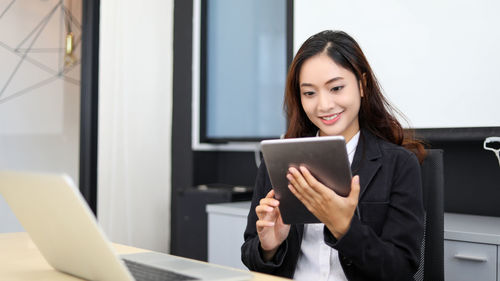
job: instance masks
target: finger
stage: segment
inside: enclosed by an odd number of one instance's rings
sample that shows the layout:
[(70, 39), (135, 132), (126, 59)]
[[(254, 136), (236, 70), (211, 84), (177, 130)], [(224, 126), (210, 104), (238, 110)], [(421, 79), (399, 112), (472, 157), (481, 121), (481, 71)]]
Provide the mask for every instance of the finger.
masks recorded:
[(262, 232), (265, 227), (274, 227), (276, 219), (279, 213), (279, 209), (276, 207), (279, 205), (279, 201), (273, 198), (275, 193), (272, 189), (266, 196), (266, 197), (260, 200), (259, 205), (255, 209), (257, 215), (259, 219), (256, 222), (256, 227), (258, 232)]
[(359, 197), (360, 189), (360, 185), (359, 176), (357, 175), (353, 177), (351, 183), (351, 190), (348, 196), (349, 199), (356, 202), (357, 204)]
[(325, 189), (329, 189), (328, 188), (315, 179), (305, 166), (299, 166), (300, 171), (296, 171), (300, 174), (300, 176), (304, 182), (299, 182), (304, 186), (301, 192), (304, 196), (304, 200), (308, 200), (310, 204), (316, 204), (321, 202), (322, 198), (326, 193)]
[(290, 173), (287, 173), (287, 176), (286, 176), (288, 180), (291, 185), (296, 186), (299, 188), (300, 188), (299, 184), (296, 180), (294, 176)]
[(265, 198), (274, 198), (275, 192), (274, 194), (274, 189), (271, 189), (267, 194)]
[(300, 171), (292, 167), (289, 169), (290, 173), (287, 177), (289, 179), (291, 186), (288, 187), (292, 192), (309, 210), (314, 205), (318, 198), (317, 198), (319, 194), (311, 188), (302, 175)]
[(279, 205), (279, 201), (271, 197), (274, 193), (273, 189), (265, 196), (267, 197), (263, 198), (259, 201), (259, 205), (255, 207), (255, 211), (259, 219), (262, 219), (266, 217), (272, 217), (271, 213), (273, 212), (274, 208), (278, 206)]
[(264, 218), (267, 215), (271, 213), (274, 209), (273, 207), (266, 205), (258, 205), (255, 209), (256, 213), (259, 218), (260, 219)]
[(300, 201), (305, 205), (309, 204), (308, 200), (309, 196), (307, 191), (309, 188), (302, 187), (295, 179), (292, 174), (288, 174), (287, 177), (289, 181), (288, 187), (289, 189), (294, 195)]
[(266, 197), (261, 199), (259, 202), (260, 205), (268, 205), (276, 207), (279, 205), (279, 200), (275, 199), (274, 197), (275, 193), (273, 188), (271, 191), (267, 193)]
[(271, 221), (263, 220), (257, 220), (256, 223), (256, 225), (259, 230), (265, 227), (271, 227), (275, 225), (275, 223)]
[(275, 194), (275, 193), (274, 189), (271, 189), (267, 194), (265, 198), (263, 199), (261, 199), (261, 201), (264, 200), (269, 203), (269, 204), (273, 206), (277, 206), (279, 203), (279, 201), (274, 198)]
[(273, 208), (271, 209), (276, 209), (271, 211), (265, 210), (259, 210), (257, 213), (258, 219), (256, 222), (256, 226), (258, 231), (260, 232), (265, 227), (272, 227), (274, 226), (276, 221), (277, 221), (277, 214), (276, 210), (279, 208)]
[(297, 189), (291, 184), (289, 184), (288, 187), (290, 190), (297, 198), (298, 199), (302, 202), (305, 203), (304, 200), (303, 195), (297, 191)]
[(309, 171), (305, 166), (300, 166), (300, 171), (304, 178), (308, 184), (313, 189), (317, 192), (320, 193), (327, 192), (327, 190), (331, 190), (330, 189), (317, 180)]
[(298, 188), (299, 193), (304, 191), (302, 190), (306, 190), (308, 186), (308, 184), (300, 172), (296, 168), (292, 167), (290, 167), (288, 171), (295, 181), (294, 187)]
[(275, 223), (276, 222), (265, 220), (257, 220), (256, 223), (256, 229), (258, 233), (261, 233), (265, 228), (274, 227)]

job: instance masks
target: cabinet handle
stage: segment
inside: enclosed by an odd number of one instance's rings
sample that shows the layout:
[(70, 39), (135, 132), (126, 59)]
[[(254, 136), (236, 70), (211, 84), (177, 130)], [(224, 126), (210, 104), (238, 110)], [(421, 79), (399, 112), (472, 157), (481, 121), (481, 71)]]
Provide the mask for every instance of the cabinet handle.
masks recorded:
[(486, 257), (474, 256), (458, 254), (457, 254), (453, 256), (455, 257), (454, 258), (461, 260), (464, 260), (478, 262), (486, 262), (489, 260)]

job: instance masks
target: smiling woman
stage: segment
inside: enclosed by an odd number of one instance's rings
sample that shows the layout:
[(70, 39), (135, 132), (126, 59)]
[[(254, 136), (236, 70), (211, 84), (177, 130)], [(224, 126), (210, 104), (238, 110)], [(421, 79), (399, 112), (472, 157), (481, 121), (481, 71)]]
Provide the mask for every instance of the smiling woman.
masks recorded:
[(355, 75), (351, 72), (339, 66), (325, 53), (321, 53), (305, 61), (299, 74), (300, 94), (301, 104), (308, 118), (319, 130), (319, 136), (334, 135), (343, 135), (347, 143), (359, 130), (358, 114), (361, 100), (363, 95)]
[(289, 189), (296, 197), (321, 223), (284, 225), (279, 207), (281, 202), (276, 198), (264, 162), (259, 168), (242, 249), (242, 259), (249, 269), (293, 278), (297, 280), (412, 280), (419, 266), (424, 217), (419, 163), (417, 157), (424, 159), (425, 151), (419, 141), (403, 133), (402, 126), (391, 113), (392, 108), (382, 94), (374, 74), (359, 46), (353, 38), (341, 31), (323, 31), (308, 38), (297, 52), (288, 72), (285, 93), (285, 106), (288, 121), (287, 138), (314, 136), (343, 135), (345, 139), (353, 176), (350, 192), (346, 197), (339, 196), (328, 186), (319, 181), (304, 165), (289, 168), (286, 177)]
[[(319, 133), (324, 134), (327, 129), (334, 134), (341, 134), (347, 129), (345, 137), (347, 141), (361, 128), (365, 128), (378, 137), (395, 144), (402, 145), (416, 153), (421, 162), (425, 156), (425, 151), (420, 141), (413, 139), (413, 133), (409, 130), (404, 132), (402, 126), (391, 112), (399, 112), (386, 99), (382, 93), (378, 81), (361, 49), (354, 39), (345, 33), (325, 31), (310, 37), (298, 51), (292, 63), (287, 77), (285, 93), (285, 109), (289, 124), (285, 137), (302, 137), (315, 135), (319, 128)], [(311, 108), (319, 98), (313, 98), (316, 96), (328, 98), (328, 102), (322, 103), (325, 108), (316, 108), (316, 112)], [(338, 126), (327, 126), (334, 113), (340, 114), (335, 118), (339, 120)], [(338, 44), (332, 44), (327, 37), (334, 38)], [(333, 91), (333, 95), (325, 95), (325, 91)], [(355, 126), (359, 121), (359, 126), (357, 131)], [(335, 104), (335, 100), (340, 101), (339, 105)], [(342, 103), (346, 103), (344, 108)]]

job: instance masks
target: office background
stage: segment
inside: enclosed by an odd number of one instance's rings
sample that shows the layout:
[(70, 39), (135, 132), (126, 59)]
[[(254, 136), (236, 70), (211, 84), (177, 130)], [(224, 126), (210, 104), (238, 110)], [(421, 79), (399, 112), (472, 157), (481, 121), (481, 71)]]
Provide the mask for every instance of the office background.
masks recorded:
[[(409, 4), (384, 1), (373, 4), (356, 1), (290, 1), (293, 5), (292, 12), (294, 16), (292, 37), (295, 50), (306, 37), (322, 29), (337, 27), (333, 19), (340, 17), (352, 26), (338, 24), (359, 40), (377, 74), (381, 71), (376, 67), (386, 70), (393, 65), (404, 65), (387, 74), (397, 77), (385, 77), (382, 72), (379, 77), (385, 90), (389, 95), (399, 93), (399, 97), (389, 97), (400, 108), (401, 99), (410, 101), (403, 105), (422, 115), (409, 116), (411, 112), (403, 106), (402, 111), (410, 117), (410, 123), (419, 122), (418, 135), (425, 139), (431, 147), (445, 149), (445, 211), (450, 212), (495, 216), (500, 215), (500, 209), (496, 208), (496, 199), (499, 195), (500, 177), (498, 162), (494, 154), (483, 149), (484, 137), (499, 135), (500, 118), (493, 107), (483, 106), (486, 100), (499, 98), (493, 83), (467, 85), (470, 81), (459, 76), (446, 76), (442, 67), (453, 67), (470, 74), (464, 77), (476, 77), (488, 69), (483, 75), (494, 81), (499, 70), (493, 69), (497, 58), (493, 49), (487, 49), (488, 60), (481, 60), (474, 56), (476, 49), (490, 48), (477, 39), (488, 33), (487, 42), (495, 42), (492, 46), (498, 45), (499, 39), (492, 30), (497, 20), (489, 13), (491, 2), (471, 5), (463, 1), (452, 3), (458, 12), (452, 15), (446, 12), (449, 2), (439, 4), (427, 3), (416, 8)], [(191, 68), (187, 69), (180, 63), (174, 65), (174, 77), (179, 73), (179, 79), (174, 79), (173, 166), (173, 197), (183, 190), (200, 184), (218, 182), (240, 185), (253, 185), (256, 170), (253, 151), (225, 151), (224, 145), (218, 145), (216, 150), (192, 149), (196, 138), (190, 142), (192, 135), (198, 133), (191, 127), (197, 120), (184, 120), (185, 112), (191, 110), (193, 96), (176, 94), (193, 91), (191, 81), (185, 79), (192, 74)], [(443, 34), (446, 38), (457, 36), (457, 44), (463, 41), (468, 44), (465, 53), (459, 44), (456, 50), (451, 50), (444, 63), (434, 57), (423, 60), (432, 49), (433, 42), (429, 36), (436, 36), (446, 28), (454, 28), (452, 34)], [(172, 213), (172, 250), (177, 252), (176, 246), (183, 236), (179, 225), (183, 215), (176, 206), (174, 199)], [(186, 2), (177, 12), (185, 14), (183, 24), (173, 26), (183, 34), (193, 30), (190, 19), (193, 8)], [(471, 112), (469, 119), (461, 125), (457, 125), (453, 110), (462, 105), (460, 112)], [(176, 53), (175, 60), (184, 61), (193, 59), (192, 50), (182, 50)], [(173, 41), (180, 46), (193, 45), (192, 36), (183, 36)], [(428, 36), (422, 38), (404, 31), (408, 28)], [(412, 75), (404, 76), (408, 68), (421, 63), (420, 70), (410, 69)], [(404, 49), (416, 41), (422, 50), (416, 55), (415, 47)], [(389, 84), (394, 85), (396, 93), (391, 93), (384, 81), (392, 78)], [(376, 51), (384, 51), (386, 46), (394, 55), (384, 52), (376, 58)], [(460, 65), (446, 65), (447, 60), (454, 58)], [(445, 92), (449, 95), (443, 100), (437, 99)], [(402, 77), (406, 83), (395, 85)], [(427, 17), (425, 11), (431, 11), (432, 18)], [(477, 63), (484, 63), (483, 67), (476, 67)], [(394, 24), (395, 18), (403, 23)], [(451, 80), (441, 80), (444, 76)], [(382, 42), (379, 37), (388, 40)], [(355, 5), (349, 8), (344, 5)], [(200, 117), (195, 114), (191, 118)]]
[[(49, 69), (41, 67), (35, 62), (42, 59), (52, 61), (56, 71), (64, 56), (65, 41), (67, 33), (67, 10), (71, 7), (78, 16), (79, 30), (73, 27), (75, 34), (75, 46), (83, 45), (81, 54), (74, 52), (79, 64), (76, 76), (82, 80), (75, 93), (67, 90), (70, 86), (54, 84), (65, 79), (54, 79), (54, 83), (1, 103), (0, 112), (2, 123), (0, 158), (0, 168), (63, 172), (71, 176), (97, 214), (102, 227), (111, 239), (117, 242), (165, 252), (169, 250), (170, 204), (170, 154), (172, 73), (173, 1), (104, 1), (82, 1), (68, 0), (30, 1), (0, 1), (0, 38), (15, 47), (27, 37), (26, 44), (18, 53), (11, 52), (0, 68), (2, 73), (0, 84), (4, 86), (10, 75), (20, 65), (18, 73), (24, 75), (10, 84), (2, 98), (9, 98), (17, 93), (15, 86), (25, 88), (44, 79)], [(21, 229), (3, 200), (0, 205), (1, 231), (15, 231)], [(56, 51), (51, 59), (43, 52), (49, 48)], [(2, 56), (9, 50), (2, 44)], [(30, 54), (23, 50), (30, 47), (34, 50)], [(98, 182), (107, 187), (97, 189)], [(34, 70), (25, 74), (25, 67)]]
[[(109, 237), (117, 242), (160, 251), (180, 253), (185, 235), (181, 230), (183, 215), (179, 202), (180, 194), (187, 189), (206, 183), (252, 186), (256, 172), (254, 144), (241, 149), (241, 145), (210, 144), (200, 149), (193, 145), (193, 51), (195, 39), (193, 22), (194, 10), (200, 1), (114, 1), (100, 2), (100, 15), (95, 14), (100, 1), (87, 1), (82, 9), (88, 13), (90, 22), (99, 26), (99, 53), (90, 54), (92, 59), (100, 58), (98, 71), (87, 72), (96, 68), (82, 66), (82, 77), (86, 75), (88, 84), (82, 84), (82, 126), (81, 130), (90, 129), (78, 136), (78, 121), (73, 117), (47, 123), (47, 126), (56, 126), (61, 139), (68, 135), (59, 125), (73, 119), (73, 144), (80, 137), (82, 156), (78, 155), (78, 147), (71, 152), (63, 152), (60, 145), (51, 145), (50, 151), (37, 136), (29, 136), (29, 141), (35, 143), (30, 150), (9, 145), (8, 140), (23, 134), (1, 131), (0, 168), (31, 168), (37, 170), (64, 171), (72, 175), (90, 202), (96, 206), (98, 218)], [(493, 87), (476, 91), (478, 74), (455, 80), (452, 84), (442, 83), (438, 78), (444, 71), (433, 74), (429, 79), (441, 85), (459, 86), (449, 90), (453, 95), (433, 103), (439, 106), (433, 109), (431, 100), (418, 106), (417, 115), (413, 115), (412, 109), (402, 108), (412, 122), (424, 110), (426, 116), (465, 105), (459, 112), (459, 117), (469, 116), (473, 123), (434, 125), (423, 119), (419, 132), (434, 148), (442, 148), (445, 152), (445, 211), (494, 216), (500, 216), (500, 209), (495, 207), (499, 195), (500, 177), (498, 162), (492, 152), (482, 149), (483, 138), (492, 135), (500, 136), (500, 118), (494, 109), (500, 96), (494, 86), (499, 70), (491, 66), (498, 65), (498, 57), (493, 50), (500, 40), (493, 28), (499, 24), (485, 22), (498, 5), (488, 0), (471, 6), (461, 6), (466, 1), (421, 4), (417, 7), (386, 1), (373, 8), (361, 1), (353, 1), (353, 7), (334, 1), (304, 1), (296, 0), (287, 2), (287, 57), (309, 35), (326, 28), (343, 28), (359, 40), (386, 91), (391, 94), (416, 88), (418, 96), (424, 92), (432, 93), (433, 88), (420, 75), (426, 69), (407, 75), (419, 82), (397, 85), (392, 82), (384, 83), (387, 78), (382, 70), (392, 66), (384, 59), (402, 50), (404, 58), (414, 58), (414, 53), (405, 53), (405, 41), (414, 38), (411, 33), (392, 25), (397, 44), (390, 45), (392, 54), (385, 54), (378, 60), (376, 51), (381, 49), (367, 39), (386, 38), (382, 31), (390, 31), (394, 16), (382, 12), (395, 12), (398, 20), (412, 19), (413, 30), (426, 34), (426, 27), (435, 24), (431, 20), (447, 22), (453, 26), (471, 27), (471, 30), (463, 29), (464, 42), (471, 43), (466, 51), (455, 54), (451, 59), (467, 65), (471, 61), (475, 63), (469, 70), (488, 70), (482, 84)], [(352, 21), (359, 12), (364, 16), (357, 26), (337, 26), (333, 20), (338, 17), (350, 15)], [(27, 158), (22, 164), (14, 165), (23, 151), (31, 157), (44, 153), (40, 158), (50, 163), (32, 167), (36, 161)], [(468, 12), (458, 18), (446, 16), (447, 4), (461, 7)], [(8, 122), (12, 115), (5, 116), (6, 102), (0, 105), (0, 122)], [(435, 66), (423, 58), (413, 61), (391, 62), (413, 64), (421, 62), (429, 69)], [(57, 155), (71, 155), (71, 163), (63, 162), (55, 167)], [(409, 97), (414, 98), (416, 94), (391, 98), (398, 107)], [(443, 121), (458, 119), (447, 114), (430, 120)], [(429, 18), (422, 15), (427, 10), (444, 12)], [(427, 101), (448, 91), (446, 87), (433, 94)], [(61, 112), (61, 103), (53, 102), (59, 105), (51, 114)], [(11, 2), (3, 1), (0, 12)], [(99, 103), (87, 99), (97, 97), (97, 84)], [(4, 205), (0, 204), (3, 214), (9, 213)], [(376, 25), (379, 20), (386, 25), (382, 28)], [(77, 108), (81, 105), (75, 101), (71, 105)], [(462, 93), (461, 86), (469, 90)], [(474, 119), (482, 114), (484, 119)], [(94, 122), (98, 115), (98, 127)], [(421, 7), (436, 7), (422, 10)]]
[[(80, 97), (81, 62), (81, 39), (82, 5), (81, 1), (68, 2), (58, 1), (0, 1), (0, 8), (0, 92), (0, 168), (54, 171), (63, 171), (72, 177), (75, 182), (79, 181)], [(0, 230), (21, 229), (21, 228), (1, 197), (0, 200)], [(69, 27), (73, 34), (74, 46), (71, 54), (76, 60), (66, 62), (62, 46)]]

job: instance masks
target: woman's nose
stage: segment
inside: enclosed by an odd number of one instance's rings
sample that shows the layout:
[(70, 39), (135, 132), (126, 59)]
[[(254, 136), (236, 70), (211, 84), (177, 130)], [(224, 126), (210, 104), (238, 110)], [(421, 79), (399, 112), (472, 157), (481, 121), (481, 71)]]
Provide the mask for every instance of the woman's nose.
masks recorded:
[(332, 96), (329, 92), (321, 91), (319, 94), (318, 105), (318, 109), (322, 112), (328, 112), (335, 107), (335, 101), (333, 95)]

